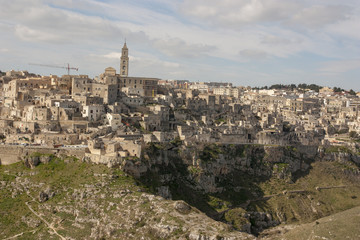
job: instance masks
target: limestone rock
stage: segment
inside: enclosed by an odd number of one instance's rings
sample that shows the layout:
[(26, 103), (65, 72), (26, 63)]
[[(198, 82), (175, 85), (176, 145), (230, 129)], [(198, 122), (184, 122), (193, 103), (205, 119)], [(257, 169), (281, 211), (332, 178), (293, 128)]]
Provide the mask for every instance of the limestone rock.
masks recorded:
[(49, 198), (48, 194), (43, 191), (42, 190), (39, 194), (39, 202), (42, 202), (40, 203), (47, 201)]
[(182, 214), (186, 214), (190, 213), (191, 209), (191, 207), (189, 205), (182, 201), (177, 201), (176, 203), (175, 201), (174, 207), (178, 212)]
[(34, 219), (36, 218), (22, 216), (21, 220), (29, 227), (31, 228), (35, 228), (39, 226), (40, 226), (41, 222), (39, 219)]
[(40, 164), (40, 162), (41, 162), (39, 157), (31, 156), (33, 157), (26, 157), (24, 161), (25, 166), (27, 166), (27, 167), (32, 169), (36, 167), (36, 166)]
[(164, 198), (167, 199), (171, 199), (172, 197), (170, 190), (168, 186), (162, 186), (157, 188), (158, 192), (158, 196), (159, 195)]
[(39, 202), (44, 202), (50, 199), (55, 196), (55, 192), (49, 187), (45, 190), (40, 192), (39, 195)]

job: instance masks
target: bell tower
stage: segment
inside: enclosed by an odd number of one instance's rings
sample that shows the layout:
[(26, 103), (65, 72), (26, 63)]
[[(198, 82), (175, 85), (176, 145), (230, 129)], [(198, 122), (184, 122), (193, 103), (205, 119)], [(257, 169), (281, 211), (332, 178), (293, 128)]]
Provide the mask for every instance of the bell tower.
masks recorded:
[(124, 76), (126, 77), (128, 76), (129, 66), (128, 47), (127, 49), (126, 40), (122, 49), (122, 54), (120, 60), (120, 76)]

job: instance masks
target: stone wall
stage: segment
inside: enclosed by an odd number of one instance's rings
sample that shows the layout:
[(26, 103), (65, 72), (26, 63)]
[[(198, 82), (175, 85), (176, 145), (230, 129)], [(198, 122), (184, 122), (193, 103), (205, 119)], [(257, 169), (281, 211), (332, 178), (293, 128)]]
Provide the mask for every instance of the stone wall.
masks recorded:
[(32, 153), (37, 152), (45, 154), (52, 154), (60, 156), (60, 155), (73, 156), (74, 156), (80, 159), (85, 156), (85, 149), (71, 149), (49, 148), (44, 148), (38, 147), (24, 146), (18, 145), (14, 146), (10, 145), (0, 145), (0, 164), (3, 165), (7, 165), (15, 163), (21, 161), (22, 157), (28, 155)]

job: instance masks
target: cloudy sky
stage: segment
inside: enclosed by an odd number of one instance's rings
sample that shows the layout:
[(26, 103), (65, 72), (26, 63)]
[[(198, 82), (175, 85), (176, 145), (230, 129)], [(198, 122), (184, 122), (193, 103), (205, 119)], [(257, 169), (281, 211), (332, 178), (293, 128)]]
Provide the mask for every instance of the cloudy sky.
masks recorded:
[(214, 81), (231, 82), (237, 85), (263, 86), (278, 83), (314, 83), (325, 86), (338, 86), (348, 89), (360, 90), (360, 2), (356, 0), (193, 0), (16, 0), (0, 0), (0, 70), (25, 70), (41, 74), (65, 74), (66, 70), (29, 65), (29, 63), (38, 63), (63, 66), (67, 63), (79, 68), (79, 74), (87, 74), (92, 77), (99, 75), (109, 65), (119, 70), (119, 57), (125, 38), (129, 47), (130, 61), (130, 76), (158, 77), (164, 79), (187, 79), (193, 81)]

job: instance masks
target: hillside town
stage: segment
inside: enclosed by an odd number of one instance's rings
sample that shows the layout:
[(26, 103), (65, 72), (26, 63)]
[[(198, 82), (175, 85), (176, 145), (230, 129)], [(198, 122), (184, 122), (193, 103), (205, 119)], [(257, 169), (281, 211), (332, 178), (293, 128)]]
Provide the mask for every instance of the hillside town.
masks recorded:
[(119, 73), (114, 67), (109, 67), (94, 80), (85, 75), (41, 76), (24, 71), (9, 71), (0, 76), (0, 83), (2, 90), (0, 98), (0, 108), (1, 144), (6, 146), (15, 145), (20, 148), (75, 149), (82, 152), (90, 161), (105, 163), (126, 158), (140, 158), (145, 145), (152, 142), (183, 141), (185, 145), (192, 142), (209, 143), (279, 145), (283, 146), (294, 145), (333, 145), (355, 147), (360, 133), (360, 93), (340, 92), (328, 87), (322, 87), (318, 91), (300, 88), (288, 89), (257, 89), (249, 87), (235, 87), (232, 83), (218, 82), (190, 82), (186, 80), (163, 80), (155, 78), (129, 76), (129, 64), (128, 49), (125, 43), (122, 49)]

